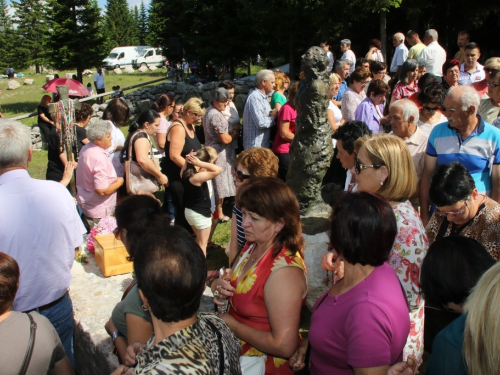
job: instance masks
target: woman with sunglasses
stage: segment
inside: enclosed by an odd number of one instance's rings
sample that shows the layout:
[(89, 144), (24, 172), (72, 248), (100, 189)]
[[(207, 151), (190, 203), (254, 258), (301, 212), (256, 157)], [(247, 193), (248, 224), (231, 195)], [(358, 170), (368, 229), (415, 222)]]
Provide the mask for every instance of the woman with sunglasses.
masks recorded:
[[(182, 115), (179, 119), (172, 121), (166, 135), (165, 152), (165, 156), (161, 162), (162, 171), (167, 175), (169, 182), (168, 191), (172, 197), (172, 201), (175, 207), (176, 217), (176, 224), (180, 225), (191, 231), (191, 227), (186, 220), (184, 214), (185, 209), (184, 204), (184, 188), (180, 174), (182, 167), (186, 164), (185, 156), (191, 152), (200, 149), (201, 145), (195, 133), (195, 124), (199, 123), (206, 110), (202, 108), (203, 102), (200, 98), (190, 98), (184, 105)], [(164, 207), (165, 211), (168, 208)]]
[(490, 74), (490, 78), (487, 82), (489, 98), (482, 99), (479, 106), (478, 113), (485, 122), (492, 124), (500, 115), (500, 70), (495, 70)]
[(446, 95), (446, 91), (439, 82), (435, 82), (425, 88), (417, 94), (421, 105), (419, 112), (419, 118), (417, 125), (420, 129), (429, 134), (434, 126), (440, 123), (447, 121), (447, 118), (443, 115), (441, 111)]
[(437, 207), (426, 228), (430, 244), (440, 238), (453, 235), (459, 235), (472, 238), (481, 243), (495, 260), (500, 260), (500, 204), (486, 196), (478, 193), (473, 179), (465, 167), (457, 162), (453, 162), (449, 165), (443, 164), (438, 166), (431, 182), (429, 193), (430, 200)]
[[(122, 241), (129, 255), (129, 260), (133, 260), (138, 244), (146, 232), (152, 227), (163, 228), (170, 224), (170, 219), (161, 209), (159, 202), (154, 198), (144, 195), (135, 195), (122, 200), (116, 207), (115, 214), (117, 226), (113, 233), (117, 239)], [(129, 291), (115, 307), (109, 320), (105, 326), (107, 332), (111, 336), (121, 363), (125, 363), (126, 350), (129, 345), (137, 341), (144, 345), (151, 336), (153, 332), (151, 316), (148, 310), (144, 308), (136, 283), (134, 281), (129, 287)]]
[(500, 57), (492, 57), (485, 61), (484, 68), (485, 75), (485, 79), (478, 82), (474, 82), (471, 86), (476, 89), (481, 98), (485, 98), (488, 93), (489, 88), (487, 84), (491, 77), (490, 76), (492, 72), (496, 70), (500, 70)]
[[(424, 301), (420, 289), (419, 278), (420, 266), (428, 247), (428, 241), (421, 219), (408, 199), (414, 197), (417, 189), (417, 178), (415, 168), (409, 150), (401, 138), (387, 134), (379, 134), (371, 137), (365, 136), (355, 141), (355, 147), (357, 154), (355, 161), (355, 171), (358, 191), (381, 195), (390, 203), (395, 213), (398, 233), (390, 254), (388, 263), (395, 271), (406, 294), (410, 311), (411, 330), (404, 351), (404, 360), (412, 353), (421, 364), (423, 352)], [(323, 267), (329, 270), (336, 270), (332, 262), (333, 254), (327, 253), (323, 259)]]

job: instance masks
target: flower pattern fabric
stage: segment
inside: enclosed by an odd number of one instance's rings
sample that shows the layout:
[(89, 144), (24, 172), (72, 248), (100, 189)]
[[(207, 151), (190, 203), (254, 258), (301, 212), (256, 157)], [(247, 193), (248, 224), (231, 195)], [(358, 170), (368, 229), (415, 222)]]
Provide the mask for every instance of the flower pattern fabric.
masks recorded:
[[(272, 256), (272, 248), (266, 253), (244, 275), (240, 274), (251, 255), (251, 251), (247, 253), (248, 248), (255, 245), (247, 243), (241, 252), (243, 258), (239, 264), (234, 270), (230, 279), (231, 284), (236, 290), (232, 298), (229, 313), (231, 315), (240, 322), (253, 328), (265, 331), (271, 331), (269, 319), (264, 299), (264, 289), (268, 279), (272, 273), (277, 271), (285, 267), (297, 267), (306, 272), (304, 261), (299, 254), (294, 254), (285, 248), (275, 257)], [(278, 375), (293, 374), (288, 364), (288, 360), (283, 358), (274, 357), (260, 351), (244, 341), (240, 340), (243, 356), (258, 356), (267, 355), (266, 362), (266, 374)]]
[(421, 293), (419, 278), (421, 265), (427, 251), (429, 244), (424, 227), (418, 214), (409, 201), (405, 201), (393, 207), (396, 218), (398, 232), (388, 262), (391, 267), (396, 273), (406, 294), (410, 310), (410, 332), (403, 353), (404, 360), (412, 353), (421, 364), (424, 347), (423, 349), (424, 326), (424, 300)]

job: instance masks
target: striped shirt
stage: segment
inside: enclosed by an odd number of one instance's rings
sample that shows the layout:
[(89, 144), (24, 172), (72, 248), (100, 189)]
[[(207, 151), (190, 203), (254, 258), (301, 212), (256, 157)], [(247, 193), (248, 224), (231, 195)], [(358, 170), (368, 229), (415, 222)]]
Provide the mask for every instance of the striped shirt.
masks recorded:
[(237, 238), (238, 245), (238, 249), (241, 250), (245, 244), (246, 243), (246, 239), (242, 225), (242, 212), (235, 204), (233, 207), (233, 213), (235, 214), (236, 218)]
[(449, 126), (449, 122), (442, 123), (435, 126), (430, 135), (426, 153), (430, 156), (437, 157), (438, 164), (449, 164), (455, 161), (459, 162), (465, 166), (474, 180), (477, 189), (480, 194), (491, 194), (491, 172), (493, 164), (500, 164), (500, 130), (487, 123), (478, 116), (479, 123), (473, 133), (463, 140), (457, 130)]
[(274, 124), (274, 119), (269, 116), (271, 109), (267, 96), (260, 89), (254, 88), (248, 95), (243, 114), (243, 145), (244, 149), (252, 147), (261, 147), (270, 148), (270, 129)]

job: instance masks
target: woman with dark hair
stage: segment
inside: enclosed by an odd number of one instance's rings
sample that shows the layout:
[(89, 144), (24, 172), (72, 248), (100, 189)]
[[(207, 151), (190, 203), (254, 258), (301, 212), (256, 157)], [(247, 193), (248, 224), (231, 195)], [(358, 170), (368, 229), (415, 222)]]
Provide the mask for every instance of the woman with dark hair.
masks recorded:
[(185, 156), (191, 152), (200, 149), (201, 145), (196, 135), (194, 125), (199, 122), (206, 111), (201, 107), (203, 101), (198, 98), (191, 98), (184, 104), (181, 117), (172, 121), (167, 133), (167, 138), (165, 146), (165, 157), (161, 162), (161, 168), (168, 178), (169, 182), (168, 191), (172, 197), (172, 201), (175, 207), (176, 217), (176, 223), (186, 228), (191, 232), (191, 227), (187, 222), (184, 215), (184, 189), (181, 177), (181, 169), (186, 163)]
[(49, 95), (43, 95), (41, 99), (40, 103), (37, 108), (38, 117), (38, 121), (37, 123), (40, 130), (44, 137), (44, 141), (48, 143), (50, 130), (55, 127), (55, 122), (51, 118), (49, 111), (48, 105), (52, 100)]
[(348, 89), (343, 93), (341, 108), (342, 116), (345, 121), (350, 121), (355, 120), (355, 112), (361, 101), (367, 97), (364, 91), (364, 88), (370, 75), (369, 71), (363, 68), (356, 68), (353, 72), (349, 77), (350, 81)]
[(290, 162), (290, 154), (289, 156), (290, 144), (294, 137), (296, 128), (295, 123), (297, 112), (295, 108), (295, 99), (298, 88), (298, 82), (297, 82), (289, 88), (288, 100), (280, 109), (277, 116), (277, 122), (278, 130), (272, 146), (272, 150), (277, 156), (279, 160), (279, 164), (278, 177), (285, 182)]
[[(139, 374), (155, 373), (160, 374), (222, 374), (241, 375), (239, 360), (240, 348), (239, 343), (223, 320), (212, 314), (197, 313), (205, 287), (206, 267), (205, 257), (200, 249), (184, 229), (168, 226), (154, 228), (147, 232), (140, 242), (140, 250), (136, 254), (134, 260), (134, 270), (137, 280), (137, 285), (144, 309), (149, 313), (155, 331), (145, 346), (141, 343), (132, 345), (136, 355), (136, 365), (134, 373)], [(122, 366), (112, 374), (126, 374), (129, 368)]]
[(220, 222), (226, 222), (231, 219), (223, 214), (223, 201), (224, 199), (235, 195), (235, 190), (232, 169), (236, 157), (235, 150), (235, 140), (239, 137), (240, 131), (240, 126), (233, 127), (229, 125), (228, 121), (224, 115), (224, 111), (230, 103), (231, 94), (225, 89), (220, 87), (213, 90), (211, 94), (212, 100), (212, 104), (207, 110), (203, 120), (203, 127), (205, 135), (205, 145), (214, 148), (218, 154), (216, 163), (223, 171), (214, 178), (214, 188), (216, 199), (216, 204), (217, 216)]
[(418, 87), (417, 72), (418, 64), (415, 59), (408, 59), (402, 64), (399, 76), (400, 77), (399, 81), (393, 89), (391, 99), (391, 103), (397, 100), (408, 98), (414, 93), (418, 92)]
[(381, 50), (382, 46), (382, 44), (380, 40), (376, 38), (374, 38), (369, 41), (369, 50), (365, 56), (366, 59), (373, 61), (380, 62), (384, 62), (384, 58)]
[(390, 366), (402, 360), (402, 353), (410, 328), (406, 298), (398, 279), (388, 262), (392, 247), (398, 231), (394, 212), (390, 204), (382, 197), (362, 192), (356, 192), (345, 196), (338, 201), (332, 211), (329, 236), (337, 261), (344, 263), (344, 277), (316, 301), (312, 314), (308, 340), (304, 340), (289, 361), (290, 367), (297, 371), (309, 364), (304, 363), (306, 348), (309, 341), (311, 349), (310, 360), (310, 374), (385, 374)]
[[(233, 82), (229, 80), (225, 80), (220, 83), (218, 87), (226, 89), (230, 94), (229, 105), (224, 109), (223, 113), (227, 120), (228, 120), (229, 126), (235, 127), (236, 125), (240, 125), (240, 118), (238, 112), (234, 103), (235, 90), (235, 86)], [(237, 140), (235, 140), (233, 146), (237, 149)]]
[(427, 86), (418, 92), (418, 98), (421, 103), (421, 107), (419, 113), (419, 119), (417, 125), (429, 135), (435, 125), (448, 121), (441, 111), (446, 95), (446, 91), (440, 83), (437, 81)]
[[(56, 331), (48, 319), (35, 311), (27, 313), (12, 311), (14, 300), (19, 286), (20, 270), (16, 260), (7, 254), (0, 251), (0, 365), (3, 374), (44, 374), (67, 375), (73, 374), (73, 370)], [(30, 359), (26, 359), (27, 350), (30, 346), (30, 336), (33, 336), (33, 345)], [(35, 324), (35, 332), (31, 332), (31, 325)], [(25, 372), (21, 371), (26, 364)]]
[(458, 80), (460, 75), (460, 64), (459, 60), (455, 59), (451, 59), (446, 61), (443, 65), (442, 69), (443, 73), (443, 78), (442, 85), (447, 91), (451, 88), (459, 86)]
[[(162, 211), (158, 201), (151, 197), (144, 195), (137, 195), (125, 198), (116, 207), (115, 214), (117, 227), (114, 231), (115, 237), (122, 241), (129, 255), (129, 260), (134, 260), (136, 252), (140, 250), (139, 244), (145, 233), (152, 228), (159, 228), (163, 229), (169, 226), (170, 218)], [(144, 345), (151, 336), (153, 329), (150, 313), (142, 308), (143, 304), (139, 295), (137, 285), (133, 282), (129, 291), (123, 299), (114, 307), (111, 317), (105, 326), (107, 332), (111, 336), (121, 363), (125, 363), (126, 350), (128, 346), (138, 341)]]
[(108, 154), (118, 177), (124, 177), (124, 166), (120, 159), (120, 152), (124, 149), (125, 137), (120, 128), (122, 125), (123, 127), (130, 117), (130, 110), (125, 101), (119, 98), (115, 98), (110, 101), (103, 113), (102, 118), (103, 120), (107, 120), (111, 122), (113, 126), (111, 135), (112, 141), (111, 145), (108, 150)]
[(495, 260), (500, 260), (500, 204), (488, 197), (478, 193), (473, 179), (467, 169), (461, 163), (453, 162), (448, 165), (442, 164), (438, 166), (430, 183), (429, 197), (436, 209), (427, 226), (426, 230), (430, 243), (442, 237), (458, 235), (475, 239), (483, 245)]
[(153, 103), (151, 109), (157, 112), (160, 116), (160, 125), (158, 131), (154, 137), (157, 148), (160, 154), (165, 158), (165, 151), (164, 149), (166, 140), (166, 136), (170, 123), (167, 119), (173, 113), (175, 106), (175, 98), (170, 94), (162, 94), (157, 101)]
[(360, 103), (355, 112), (355, 120), (364, 122), (369, 127), (373, 134), (377, 134), (384, 131), (383, 125), (388, 124), (389, 120), (383, 116), (386, 96), (390, 90), (389, 86), (382, 80), (374, 80), (370, 82), (367, 93), (367, 97)]
[(90, 141), (87, 145), (83, 147), (80, 156), (79, 166), (76, 171), (77, 191), (77, 199), (83, 213), (83, 217), (91, 230), (104, 217), (112, 215), (116, 206), (118, 189), (123, 185), (124, 181), (123, 177), (117, 177), (116, 172), (107, 156), (107, 150), (111, 143), (111, 139), (112, 125), (107, 121), (99, 120), (89, 126), (87, 134)]
[(451, 375), (467, 373), (462, 354), (463, 334), (466, 316), (463, 309), (470, 292), (484, 273), (497, 262), (480, 243), (473, 239), (460, 236), (451, 236), (439, 239), (430, 246), (422, 264), (420, 279), (422, 289), (426, 304), (425, 335), (425, 345), (426, 351), (432, 353), (427, 369), (427, 374)]
[(387, 85), (388, 83), (389, 85), (390, 77), (387, 73), (387, 64), (384, 62), (371, 61), (370, 66), (370, 71), (372, 80), (380, 79), (384, 81)]
[(240, 340), (244, 362), (260, 356), (267, 374), (292, 374), (286, 359), (290, 357), (296, 348), (299, 340), (298, 332), (301, 306), (307, 293), (307, 288), (303, 258), (304, 239), (301, 234), (300, 212), (298, 202), (292, 190), (280, 179), (265, 177), (253, 177), (239, 188), (236, 198), (236, 203), (243, 213), (243, 226), (247, 241), (228, 280), (224, 278), (215, 280), (212, 286), (215, 304), (223, 305), (230, 301), (229, 313), (220, 315)]
[(417, 87), (418, 85), (418, 91), (412, 94), (409, 98), (411, 100), (415, 102), (420, 109), (422, 106), (421, 100), (420, 98), (421, 94), (425, 89), (427, 87), (431, 85), (438, 84), (440, 84), (439, 83), (436, 77), (431, 73), (424, 73), (418, 80)]
[(83, 146), (89, 143), (89, 141), (87, 138), (86, 131), (85, 129), (90, 122), (93, 111), (92, 107), (86, 103), (80, 103), (80, 109), (75, 109), (75, 117), (76, 133), (77, 137), (76, 142), (76, 147), (78, 151), (78, 155), (80, 153)]
[[(159, 128), (160, 120), (160, 116), (155, 110), (146, 110), (140, 114), (137, 120), (130, 125), (129, 129), (129, 133), (120, 155), (121, 162), (123, 163), (130, 158), (133, 161), (138, 163), (143, 170), (155, 177), (160, 185), (168, 185), (168, 179), (166, 175), (162, 173), (151, 158), (151, 141), (149, 137), (154, 136)], [(131, 155), (127, 155), (130, 143), (131, 145)]]

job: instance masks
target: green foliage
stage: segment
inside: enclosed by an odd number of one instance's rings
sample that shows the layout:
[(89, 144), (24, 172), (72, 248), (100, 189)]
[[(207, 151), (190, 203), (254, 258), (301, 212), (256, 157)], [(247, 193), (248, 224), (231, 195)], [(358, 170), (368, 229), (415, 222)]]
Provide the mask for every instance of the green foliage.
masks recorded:
[(132, 28), (133, 22), (133, 17), (128, 7), (127, 0), (107, 0), (106, 5), (106, 30), (112, 47), (134, 45), (136, 29)]
[(141, 1), (140, 10), (137, 20), (139, 39), (139, 44), (141, 45), (145, 45), (146, 43), (147, 38), (148, 34), (148, 26), (149, 28), (148, 21), (148, 13), (144, 4), (144, 1)]
[(16, 36), (13, 28), (12, 27), (12, 22), (11, 18), (8, 13), (8, 7), (5, 0), (0, 0), (0, 73), (4, 73), (7, 66), (12, 66), (17, 67), (16, 63), (17, 59), (14, 52), (14, 48)]
[(132, 19), (132, 23), (130, 27), (134, 30), (133, 36), (133, 45), (144, 45), (140, 43), (140, 39), (139, 20), (139, 10), (137, 6), (134, 6), (134, 8), (131, 8), (130, 11)]
[(49, 47), (51, 51), (51, 58), (54, 65), (57, 69), (72, 69), (76, 68), (78, 77), (81, 78), (81, 73), (86, 69), (95, 66), (99, 66), (107, 51), (102, 48), (106, 40), (104, 36), (102, 19), (98, 5), (96, 0), (47, 0), (52, 9), (50, 16), (52, 30), (49, 42)]

